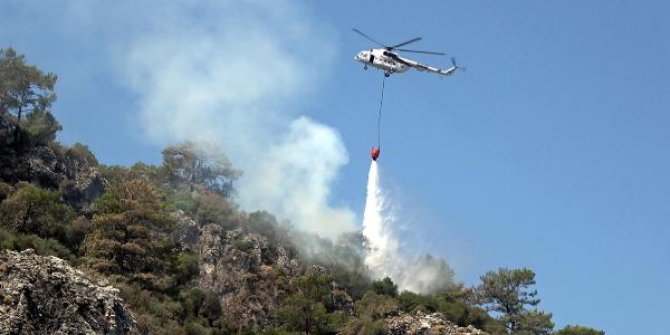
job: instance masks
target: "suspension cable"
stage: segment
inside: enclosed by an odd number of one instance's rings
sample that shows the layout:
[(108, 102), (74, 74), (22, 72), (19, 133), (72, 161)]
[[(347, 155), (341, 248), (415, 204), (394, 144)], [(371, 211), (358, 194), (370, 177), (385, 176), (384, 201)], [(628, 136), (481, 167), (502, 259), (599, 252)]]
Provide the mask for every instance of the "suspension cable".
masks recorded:
[(383, 104), (384, 96), (385, 82), (386, 76), (383, 76), (381, 92), (380, 104), (378, 114), (378, 147), (380, 150), (381, 146), (381, 120)]

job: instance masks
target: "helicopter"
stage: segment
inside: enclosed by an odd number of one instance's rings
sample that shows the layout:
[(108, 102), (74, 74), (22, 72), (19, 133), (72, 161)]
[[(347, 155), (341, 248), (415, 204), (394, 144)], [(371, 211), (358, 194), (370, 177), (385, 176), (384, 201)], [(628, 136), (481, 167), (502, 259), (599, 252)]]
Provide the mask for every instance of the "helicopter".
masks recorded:
[(374, 49), (360, 51), (353, 59), (364, 64), (364, 69), (367, 70), (369, 66), (375, 67), (384, 71), (384, 75), (387, 77), (394, 73), (401, 73), (406, 71), (410, 68), (414, 68), (419, 71), (426, 72), (431, 72), (446, 76), (452, 75), (458, 69), (465, 70), (456, 64), (455, 58), (451, 57), (452, 66), (446, 69), (442, 69), (420, 63), (410, 59), (402, 57), (394, 51), (397, 51), (444, 56), (444, 53), (438, 52), (403, 49), (398, 48), (408, 44), (416, 42), (422, 39), (420, 36), (392, 46), (385, 45), (372, 38), (355, 28), (352, 30), (369, 40), (383, 47)]

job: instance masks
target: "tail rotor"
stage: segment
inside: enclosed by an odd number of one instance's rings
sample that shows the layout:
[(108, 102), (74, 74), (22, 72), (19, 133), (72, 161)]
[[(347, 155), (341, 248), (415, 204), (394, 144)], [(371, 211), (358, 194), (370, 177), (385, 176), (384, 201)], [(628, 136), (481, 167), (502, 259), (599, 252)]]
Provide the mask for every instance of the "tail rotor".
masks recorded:
[(466, 68), (458, 65), (455, 58), (453, 57), (451, 57), (451, 59), (452, 65), (455, 70), (458, 69), (459, 69), (464, 72), (466, 71)]

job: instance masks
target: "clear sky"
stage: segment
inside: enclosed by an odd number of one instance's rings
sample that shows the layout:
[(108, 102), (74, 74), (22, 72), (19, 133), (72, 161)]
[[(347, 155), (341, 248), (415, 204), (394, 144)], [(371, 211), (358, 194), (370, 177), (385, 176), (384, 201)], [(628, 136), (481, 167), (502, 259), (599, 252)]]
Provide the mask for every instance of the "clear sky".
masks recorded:
[[(33, 2), (6, 0), (0, 2), (0, 47), (12, 46), (27, 56), (28, 62), (59, 75), (54, 112), (64, 127), (58, 138), (67, 145), (78, 141), (88, 144), (104, 164), (159, 163), (161, 146), (186, 138), (217, 138), (235, 163), (245, 168), (249, 193), (243, 192), (241, 202), (271, 208), (278, 197), (252, 197), (267, 189), (247, 180), (268, 176), (262, 166), (279, 167), (287, 184), (305, 174), (315, 187), (303, 190), (317, 199), (311, 208), (345, 220), (361, 220), (370, 149), (376, 140), (376, 118), (382, 74), (353, 61), (354, 53), (373, 45), (350, 30), (355, 27), (390, 45), (418, 36), (425, 38), (410, 47), (448, 53), (468, 69), (448, 78), (411, 71), (386, 80), (380, 169), (402, 216), (405, 243), (447, 259), (462, 282), (473, 285), (481, 274), (498, 267), (529, 267), (536, 272), (541, 309), (552, 312), (558, 326), (575, 323), (603, 329), (609, 334), (669, 334), (670, 326), (662, 322), (670, 312), (670, 96), (670, 4), (665, 1), (319, 1), (237, 1), (165, 2), (53, 1)], [(417, 55), (416, 60), (446, 68), (448, 57)], [(302, 218), (311, 216), (283, 203), (276, 211)], [(300, 161), (313, 156), (317, 173)]]

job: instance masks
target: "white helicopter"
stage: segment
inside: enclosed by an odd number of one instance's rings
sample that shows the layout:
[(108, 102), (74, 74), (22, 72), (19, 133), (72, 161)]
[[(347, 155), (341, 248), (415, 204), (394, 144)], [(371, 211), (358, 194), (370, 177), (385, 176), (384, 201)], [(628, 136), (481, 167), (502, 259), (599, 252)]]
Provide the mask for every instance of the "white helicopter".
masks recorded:
[(446, 69), (442, 69), (419, 63), (419, 62), (399, 56), (394, 50), (407, 52), (436, 55), (445, 55), (444, 53), (438, 52), (425, 51), (402, 49), (397, 48), (423, 39), (419, 37), (391, 46), (387, 46), (368, 36), (359, 30), (354, 28), (353, 31), (361, 35), (367, 39), (383, 47), (384, 48), (365, 50), (358, 53), (353, 59), (363, 63), (366, 70), (371, 66), (383, 70), (386, 77), (394, 73), (401, 73), (406, 71), (410, 68), (414, 68), (420, 71), (424, 71), (436, 73), (441, 75), (448, 76), (454, 73), (458, 69), (464, 70), (464, 68), (458, 66), (454, 58), (451, 58), (452, 63), (452, 67)]

